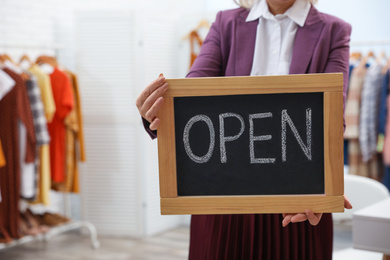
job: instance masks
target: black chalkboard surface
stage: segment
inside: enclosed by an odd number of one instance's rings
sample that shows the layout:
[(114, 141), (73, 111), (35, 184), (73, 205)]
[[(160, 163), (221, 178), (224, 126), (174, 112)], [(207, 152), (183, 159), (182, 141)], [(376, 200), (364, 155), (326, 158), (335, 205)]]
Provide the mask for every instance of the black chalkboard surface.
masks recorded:
[(324, 117), (323, 92), (316, 93), (297, 93), (188, 97), (174, 97), (176, 152), (177, 182), (177, 196), (230, 195), (272, 195), (295, 194), (324, 194)]
[(275, 213), (302, 213), (309, 209), (315, 212), (344, 212), (343, 155), (343, 73), (322, 74), (263, 76), (166, 79), (169, 86), (163, 96), (164, 102), (157, 116), (160, 120), (158, 131), (159, 178), (161, 214), (165, 215), (180, 214), (232, 214)]

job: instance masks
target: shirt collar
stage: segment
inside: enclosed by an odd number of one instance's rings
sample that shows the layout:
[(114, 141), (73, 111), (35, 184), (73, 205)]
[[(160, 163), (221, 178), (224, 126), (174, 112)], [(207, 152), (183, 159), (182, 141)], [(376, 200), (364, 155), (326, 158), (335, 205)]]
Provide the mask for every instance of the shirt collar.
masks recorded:
[[(308, 0), (296, 0), (295, 2), (284, 14), (297, 24), (302, 27), (304, 24), (308, 15), (311, 6)], [(254, 21), (262, 17), (265, 19), (275, 19), (275, 17), (269, 10), (266, 0), (258, 0), (255, 4), (251, 9), (246, 20), (248, 22)]]

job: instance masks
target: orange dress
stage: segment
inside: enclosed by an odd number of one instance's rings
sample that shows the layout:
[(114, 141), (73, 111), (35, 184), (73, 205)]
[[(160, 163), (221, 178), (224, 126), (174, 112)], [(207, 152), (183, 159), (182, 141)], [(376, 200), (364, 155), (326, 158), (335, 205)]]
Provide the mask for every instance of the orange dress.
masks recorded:
[(65, 182), (65, 153), (66, 149), (65, 142), (66, 130), (64, 121), (66, 117), (72, 109), (74, 104), (72, 86), (70, 81), (65, 72), (61, 71), (57, 68), (54, 68), (54, 70), (50, 77), (56, 109), (52, 122), (48, 123), (48, 128), (51, 138), (50, 148), (51, 168), (51, 177), (53, 182)]

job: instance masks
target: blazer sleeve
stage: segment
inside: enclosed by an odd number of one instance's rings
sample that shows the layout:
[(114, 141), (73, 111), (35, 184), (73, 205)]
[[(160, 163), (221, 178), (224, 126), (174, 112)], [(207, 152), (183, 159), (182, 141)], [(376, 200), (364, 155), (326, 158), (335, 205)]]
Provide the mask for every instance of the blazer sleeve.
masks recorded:
[[(343, 94), (344, 112), (345, 110), (345, 105), (348, 85), (349, 75), (349, 46), (351, 31), (352, 30), (351, 25), (345, 22), (342, 22), (336, 27), (332, 36), (333, 37), (332, 44), (328, 57), (324, 73), (328, 73), (341, 72), (343, 73)], [(344, 121), (344, 128), (345, 126), (345, 119)]]
[[(217, 14), (216, 21), (212, 25), (209, 32), (206, 37), (205, 41), (204, 41), (199, 54), (186, 77), (210, 77), (221, 76), (222, 72), (222, 64), (221, 41), (221, 36), (220, 32), (222, 11)], [(142, 118), (143, 125), (146, 131), (153, 140), (157, 137), (157, 131), (154, 131), (149, 128), (150, 124), (148, 121)]]
[(209, 32), (206, 37), (204, 41), (199, 54), (190, 70), (186, 77), (214, 77), (222, 75), (222, 63), (221, 38), (222, 40), (221, 31), (221, 20), (223, 12), (221, 11), (217, 14), (215, 22), (212, 25)]

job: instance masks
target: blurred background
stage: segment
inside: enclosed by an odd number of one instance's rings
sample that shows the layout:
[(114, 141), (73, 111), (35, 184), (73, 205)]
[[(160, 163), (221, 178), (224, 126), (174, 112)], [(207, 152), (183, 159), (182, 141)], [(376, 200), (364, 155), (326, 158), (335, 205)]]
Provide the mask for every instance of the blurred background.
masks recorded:
[[(23, 199), (19, 206), (23, 212), (28, 208), (34, 217), (44, 219), (45, 214), (58, 215), (52, 229), (57, 228), (56, 235), (46, 242), (44, 236), (29, 233), (30, 240), (13, 239), (0, 245), (0, 259), (94, 259), (186, 259), (188, 248), (188, 230), (191, 216), (160, 216), (157, 150), (157, 142), (150, 139), (144, 130), (134, 101), (145, 86), (161, 73), (167, 78), (184, 78), (189, 69), (192, 55), (199, 52), (199, 44), (205, 37), (218, 11), (237, 7), (233, 0), (194, 1), (156, 0), (143, 1), (117, 0), (0, 0), (0, 54), (3, 60), (9, 60), (23, 67), (36, 62), (48, 73), (57, 66), (63, 71), (69, 71), (76, 77), (78, 93), (74, 98), (78, 104), (80, 114), (77, 120), (78, 128), (74, 132), (75, 166), (71, 175), (73, 186), (64, 190), (55, 186), (49, 193), (49, 201), (32, 205)], [(351, 64), (355, 64), (365, 57), (368, 64), (378, 62), (385, 65), (390, 57), (390, 15), (390, 2), (381, 0), (321, 0), (315, 5), (320, 11), (334, 15), (352, 24), (351, 53)], [(352, 246), (351, 228), (342, 229), (336, 239), (335, 250), (341, 250)], [(364, 176), (382, 183), (386, 173), (385, 163), (379, 159), (377, 174)], [(94, 251), (89, 244), (99, 247), (97, 240), (88, 236), (90, 232), (94, 233), (96, 228), (101, 248)], [(346, 161), (345, 173), (350, 170)], [(381, 149), (377, 155), (381, 158)], [(368, 259), (375, 259), (371, 254)]]

